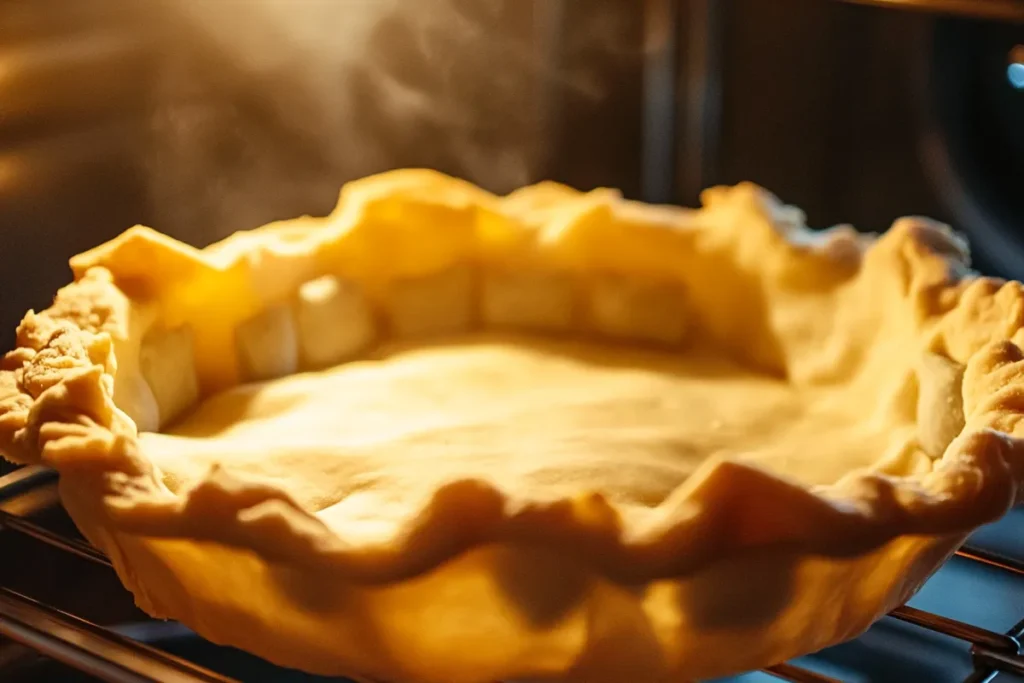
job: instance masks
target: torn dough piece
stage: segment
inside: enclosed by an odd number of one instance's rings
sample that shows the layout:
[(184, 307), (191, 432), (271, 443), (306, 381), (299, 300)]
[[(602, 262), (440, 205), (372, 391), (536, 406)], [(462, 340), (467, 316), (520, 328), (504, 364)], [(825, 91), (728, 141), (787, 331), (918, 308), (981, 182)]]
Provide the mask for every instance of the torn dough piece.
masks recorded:
[(154, 396), (159, 409), (160, 426), (171, 423), (189, 408), (196, 404), (199, 398), (199, 390), (195, 372), (193, 336), (190, 327), (182, 326), (174, 329), (153, 331), (146, 336), (140, 348), (140, 369)]
[(238, 355), (244, 377), (251, 381), (259, 381), (276, 378), (292, 374), (298, 370), (298, 338), (294, 313), (290, 305), (280, 304), (269, 308), (240, 324), (236, 329), (236, 340)]
[(566, 331), (572, 328), (576, 287), (575, 279), (569, 273), (549, 272), (538, 270), (516, 272), (505, 270), (493, 270), (484, 276), (482, 296), (482, 313), (485, 323), (498, 327), (543, 331)]
[(919, 389), (917, 409), (918, 435), (922, 448), (933, 458), (941, 457), (949, 445), (962, 431), (965, 423), (962, 388), (965, 367), (947, 358), (934, 353), (925, 352), (918, 367)]
[(590, 325), (595, 332), (613, 338), (669, 344), (678, 344), (685, 337), (689, 324), (685, 303), (685, 295), (682, 287), (673, 283), (617, 276), (597, 276), (592, 282), (588, 295)]
[(367, 300), (353, 284), (344, 282), (333, 276), (327, 275), (303, 284), (299, 289), (296, 313), (303, 365), (312, 368), (328, 367), (346, 360), (367, 347), (373, 339), (375, 332), (372, 311)]
[(459, 266), (436, 274), (400, 279), (390, 285), (386, 305), (392, 329), (395, 335), (402, 338), (415, 338), (451, 334), (469, 329), (473, 318), (474, 298), (474, 275), (471, 268)]

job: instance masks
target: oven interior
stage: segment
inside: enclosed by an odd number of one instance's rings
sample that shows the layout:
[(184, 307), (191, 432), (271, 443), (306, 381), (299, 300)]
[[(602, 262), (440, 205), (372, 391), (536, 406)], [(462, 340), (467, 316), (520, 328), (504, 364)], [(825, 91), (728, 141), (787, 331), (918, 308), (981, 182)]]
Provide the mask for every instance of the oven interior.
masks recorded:
[[(820, 224), (850, 220), (865, 229), (879, 229), (896, 215), (927, 212), (968, 232), (982, 269), (1019, 277), (1024, 270), (1024, 35), (1024, 7), (1017, 1), (839, 3), (828, 0), (648, 0), (639, 4), (600, 0), (428, 0), (400, 5), (399, 0), (303, 0), (303, 13), (290, 12), (291, 0), (252, 0), (246, 13), (234, 2), (156, 0), (143, 6), (121, 0), (40, 0), (0, 5), (0, 217), (3, 221), (1, 336), (8, 348), (18, 319), (67, 280), (67, 258), (140, 222), (199, 246), (280, 217), (329, 211), (340, 183), (399, 166), (431, 166), (499, 191), (549, 177), (583, 188), (614, 185), (633, 198), (692, 204), (702, 186), (751, 178), (806, 209)], [(272, 666), (248, 654), (208, 643), (177, 624), (153, 621), (137, 610), (102, 556), (84, 542), (59, 504), (53, 473), (0, 464), (0, 675), (6, 681), (311, 681), (324, 679)], [(731, 681), (953, 682), (1024, 681), (1024, 508), (977, 532), (912, 601), (853, 642)]]

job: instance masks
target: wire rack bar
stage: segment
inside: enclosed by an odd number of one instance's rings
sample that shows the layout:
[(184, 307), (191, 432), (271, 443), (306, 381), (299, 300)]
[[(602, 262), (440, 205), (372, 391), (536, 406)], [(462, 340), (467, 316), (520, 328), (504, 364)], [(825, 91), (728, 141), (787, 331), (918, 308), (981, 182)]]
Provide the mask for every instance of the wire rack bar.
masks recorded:
[(1019, 643), (1010, 636), (996, 633), (952, 619), (908, 606), (902, 606), (893, 611), (890, 616), (905, 622), (911, 623), (929, 630), (967, 641), (974, 645), (990, 648), (1003, 652), (1011, 652), (1015, 654), (1019, 651)]
[(0, 497), (9, 498), (21, 492), (24, 488), (37, 485), (46, 480), (56, 479), (56, 472), (40, 466), (24, 466), (0, 477)]
[(999, 671), (1016, 674), (1020, 676), (1024, 676), (1024, 659), (1017, 655), (1010, 654), (982, 646), (977, 646), (971, 649), (973, 657), (976, 662), (989, 668)]
[(1020, 559), (1013, 558), (979, 548), (974, 548), (968, 546), (956, 552), (957, 556), (984, 564), (1019, 575), (1024, 576), (1024, 558)]
[(992, 683), (992, 682), (998, 674), (998, 672), (988, 669), (977, 669), (961, 682), (964, 683)]
[(90, 544), (55, 533), (15, 515), (0, 510), (0, 527), (17, 532), (74, 555), (108, 567), (113, 567), (108, 557)]
[(793, 683), (842, 683), (842, 681), (832, 678), (792, 664), (784, 663), (765, 669), (764, 671), (779, 679)]
[[(1008, 671), (1024, 677), (1024, 624), (1024, 620), (1020, 620), (1006, 635), (1014, 642), (1016, 647), (1011, 651), (1003, 652), (980, 645), (972, 646), (971, 654), (979, 670), (992, 672), (992, 679), (997, 671)], [(972, 680), (966, 683), (974, 683)]]
[(67, 614), (0, 586), (0, 634), (67, 665), (111, 683), (238, 683), (233, 680), (161, 651), (107, 630), (72, 615)]

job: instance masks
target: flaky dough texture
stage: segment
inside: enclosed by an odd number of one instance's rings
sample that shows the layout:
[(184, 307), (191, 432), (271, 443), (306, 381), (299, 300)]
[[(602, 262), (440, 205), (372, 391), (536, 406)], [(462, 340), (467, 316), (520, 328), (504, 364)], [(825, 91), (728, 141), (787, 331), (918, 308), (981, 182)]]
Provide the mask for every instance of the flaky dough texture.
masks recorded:
[[(323, 674), (357, 675), (377, 680), (473, 683), (528, 675), (584, 681), (662, 681), (712, 677), (771, 664), (855, 636), (914, 592), (973, 529), (999, 517), (1023, 498), (1024, 296), (1022, 285), (971, 274), (965, 244), (944, 226), (919, 218), (901, 218), (880, 238), (862, 236), (846, 226), (813, 233), (801, 213), (752, 184), (708, 189), (698, 211), (640, 205), (605, 189), (583, 194), (548, 182), (500, 198), (431, 171), (400, 171), (348, 184), (331, 216), (270, 224), (199, 251), (141, 226), (71, 260), (76, 282), (62, 289), (49, 310), (27, 314), (0, 371), (0, 454), (17, 463), (42, 464), (60, 471), (62, 500), (85, 535), (107, 554), (144, 611), (180, 620), (215, 642), (242, 647), (283, 665)], [(272, 485), (215, 467), (197, 484), (173, 493), (139, 444), (139, 432), (159, 430), (169, 404), (143, 376), (145, 340), (162, 331), (187, 329), (192, 336), (197, 391), (204, 396), (246, 380), (233, 335), (241, 323), (287, 299), (303, 283), (327, 273), (359, 284), (374, 307), (387, 307), (392, 284), (454, 269), (554, 273), (579, 281), (607, 275), (673, 282), (685, 291), (694, 330), (746, 364), (800, 386), (843, 385), (857, 406), (916, 419), (927, 465), (909, 470), (896, 461), (855, 470), (830, 485), (804, 486), (729, 458), (711, 458), (647, 516), (626, 518), (601, 490), (550, 501), (473, 478), (445, 482), (383, 541), (353, 540)]]

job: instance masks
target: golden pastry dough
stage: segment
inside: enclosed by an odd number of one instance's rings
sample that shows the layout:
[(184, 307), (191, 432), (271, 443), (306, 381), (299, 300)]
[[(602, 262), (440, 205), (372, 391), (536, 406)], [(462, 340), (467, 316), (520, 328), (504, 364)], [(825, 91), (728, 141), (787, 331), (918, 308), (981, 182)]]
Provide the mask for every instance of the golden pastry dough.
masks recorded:
[(472, 683), (520, 677), (649, 682), (714, 677), (768, 665), (853, 637), (910, 596), (971, 531), (1022, 500), (1023, 286), (971, 275), (965, 245), (948, 228), (922, 219), (902, 219), (877, 240), (844, 228), (812, 232), (799, 211), (752, 184), (708, 190), (700, 210), (638, 205), (609, 190), (582, 193), (548, 182), (500, 198), (437, 173), (410, 169), (349, 183), (332, 215), (271, 224), (198, 251), (141, 226), (71, 260), (75, 278), (46, 312), (27, 314), (0, 371), (0, 453), (16, 462), (45, 464), (60, 470), (62, 499), (86, 537), (110, 555), (123, 582), (150, 615), (179, 619), (206, 637), (306, 671), (396, 681)]

